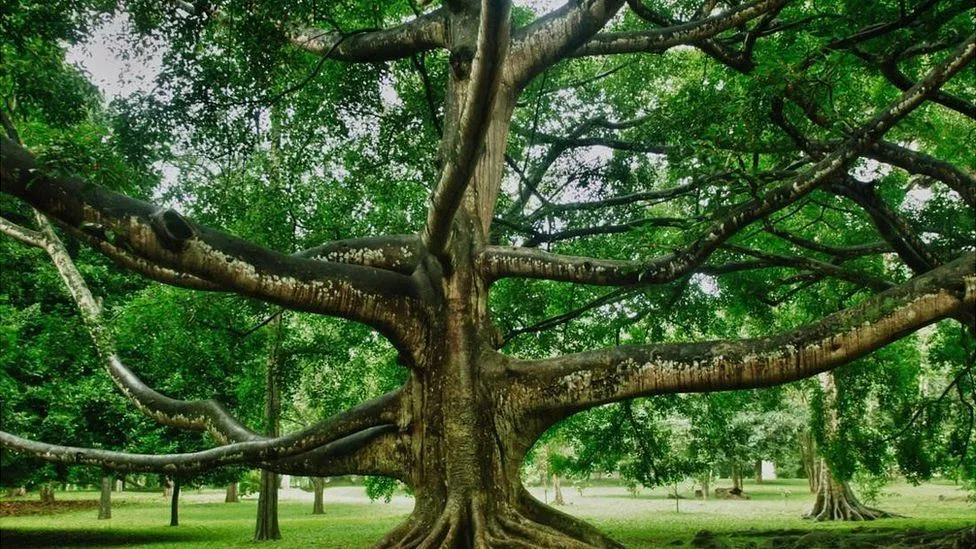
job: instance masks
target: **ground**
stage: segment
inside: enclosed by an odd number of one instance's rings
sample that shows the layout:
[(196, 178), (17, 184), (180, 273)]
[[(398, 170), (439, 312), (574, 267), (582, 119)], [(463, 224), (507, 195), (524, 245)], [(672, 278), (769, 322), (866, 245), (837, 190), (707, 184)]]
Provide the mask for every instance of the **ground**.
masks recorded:
[[(597, 482), (583, 490), (582, 496), (569, 481), (563, 485), (566, 512), (585, 518), (629, 547), (829, 547), (965, 547), (959, 536), (976, 528), (976, 513), (965, 492), (948, 483), (928, 483), (917, 487), (898, 482), (887, 487), (877, 506), (909, 517), (868, 523), (812, 523), (798, 518), (813, 501), (803, 480), (780, 480), (745, 486), (752, 499), (745, 501), (681, 499), (678, 514), (673, 500), (666, 498), (666, 489), (642, 490), (636, 497), (613, 482)], [(153, 548), (254, 547), (250, 539), (254, 524), (256, 497), (237, 504), (223, 504), (224, 491), (210, 490), (184, 492), (180, 527), (169, 528), (168, 502), (160, 494), (127, 492), (113, 494), (113, 519), (98, 522), (95, 507), (50, 514), (0, 517), (0, 535), (4, 547), (138, 547)], [(280, 513), (283, 541), (273, 543), (275, 548), (309, 547), (344, 548), (367, 547), (403, 520), (413, 507), (411, 498), (397, 495), (391, 503), (370, 503), (358, 486), (339, 486), (325, 489), (326, 515), (311, 516), (312, 494), (294, 490), (283, 492)], [(60, 500), (96, 500), (96, 492), (57, 493)], [(540, 486), (531, 489), (540, 500), (546, 496)], [(684, 495), (691, 497), (691, 485), (684, 485)]]

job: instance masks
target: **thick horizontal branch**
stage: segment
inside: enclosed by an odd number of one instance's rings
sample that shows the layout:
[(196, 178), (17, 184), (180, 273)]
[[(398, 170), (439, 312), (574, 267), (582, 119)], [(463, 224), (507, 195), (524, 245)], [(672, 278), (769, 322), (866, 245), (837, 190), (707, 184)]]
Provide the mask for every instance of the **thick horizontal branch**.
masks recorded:
[(699, 20), (675, 26), (644, 31), (633, 31), (597, 34), (587, 43), (572, 53), (573, 56), (609, 55), (627, 53), (658, 53), (679, 45), (696, 43), (729, 29), (736, 27), (750, 20), (782, 7), (786, 0), (756, 0), (739, 5), (725, 12)]
[(295, 257), (266, 249), (222, 232), (193, 223), (172, 209), (162, 209), (75, 178), (60, 178), (47, 175), (24, 148), (9, 139), (0, 138), (0, 191), (22, 199), (71, 230), (101, 235), (103, 240), (150, 264), (195, 277), (230, 291), (275, 303), (287, 308), (337, 316), (363, 322), (377, 328), (400, 347), (411, 347), (403, 338), (404, 319), (412, 318), (418, 303), (417, 288), (410, 277), (382, 269)]
[(352, 62), (377, 62), (407, 58), (425, 51), (446, 47), (447, 43), (447, 9), (439, 8), (392, 28), (357, 32), (353, 34), (330, 31), (309, 27), (295, 28), (288, 33), (288, 38), (294, 46), (319, 55), (328, 54), (330, 59)]
[(661, 228), (665, 227), (686, 229), (693, 225), (697, 220), (685, 218), (676, 218), (664, 217), (662, 218), (652, 218), (638, 219), (623, 223), (569, 229), (552, 233), (545, 233), (533, 232), (531, 237), (525, 243), (525, 247), (533, 247), (545, 243), (551, 243), (589, 236), (626, 233), (638, 228), (657, 227)]
[(180, 454), (141, 454), (55, 445), (30, 440), (0, 431), (0, 445), (8, 449), (48, 461), (71, 465), (90, 465), (118, 471), (135, 472), (139, 471), (192, 473), (232, 464), (257, 464), (301, 455), (331, 443), (343, 453), (349, 453), (352, 443), (365, 442), (359, 433), (368, 430), (373, 434), (377, 428), (393, 429), (400, 414), (400, 397), (398, 392), (394, 392), (346, 411), (295, 433), (275, 438), (234, 443), (204, 451)]
[(748, 340), (638, 346), (623, 346), (532, 361), (512, 361), (508, 366), (513, 394), (524, 394), (522, 401), (530, 403), (527, 413), (555, 412), (554, 420), (579, 410), (614, 401), (657, 394), (738, 390), (771, 386), (810, 377), (854, 360), (929, 324), (976, 307), (976, 254), (969, 253), (954, 262), (866, 300), (855, 307), (833, 314), (816, 323), (774, 336)]
[[(447, 10), (439, 8), (409, 20), (397, 26), (386, 29), (372, 29), (346, 33), (325, 30), (313, 27), (292, 25), (287, 31), (287, 37), (294, 46), (319, 55), (328, 54), (329, 58), (348, 62), (376, 62), (406, 58), (424, 51), (446, 46), (447, 40)], [(229, 19), (221, 10), (205, 11), (199, 7), (203, 4), (182, 0), (172, 0), (172, 4), (180, 11), (194, 17), (206, 17), (219, 23), (228, 23)]]
[(410, 479), (410, 468), (409, 437), (400, 431), (397, 426), (392, 424), (373, 427), (306, 453), (287, 458), (263, 462), (259, 465), (264, 469), (290, 475), (311, 476), (371, 475), (393, 477), (409, 485)]
[(765, 228), (766, 231), (797, 246), (845, 260), (866, 256), (892, 252), (891, 246), (884, 242), (878, 242), (846, 246), (838, 246), (825, 244), (798, 236), (770, 225)]
[(419, 235), (397, 235), (349, 239), (334, 241), (299, 252), (296, 256), (322, 261), (358, 265), (383, 269), (409, 275), (413, 273), (422, 255), (423, 247)]
[(967, 172), (954, 165), (924, 153), (916, 151), (885, 141), (880, 141), (867, 148), (864, 155), (873, 159), (902, 169), (909, 173), (914, 174), (928, 176), (943, 183), (962, 197), (965, 202), (971, 207), (976, 207), (976, 175)]

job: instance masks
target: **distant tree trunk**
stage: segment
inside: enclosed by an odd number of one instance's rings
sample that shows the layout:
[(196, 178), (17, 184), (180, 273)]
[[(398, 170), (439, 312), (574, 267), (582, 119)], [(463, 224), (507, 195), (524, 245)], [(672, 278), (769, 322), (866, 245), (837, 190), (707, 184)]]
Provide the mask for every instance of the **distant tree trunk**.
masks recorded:
[(115, 484), (115, 491), (122, 493), (124, 489), (124, 480), (122, 479), (116, 479)]
[(113, 477), (107, 474), (101, 477), (101, 492), (99, 506), (98, 519), (111, 519), (111, 497)]
[(179, 499), (181, 487), (180, 480), (177, 478), (172, 481), (172, 485), (171, 504), (170, 509), (171, 513), (170, 526), (174, 527), (179, 525)]
[(704, 475), (700, 478), (700, 482), (702, 493), (702, 499), (707, 500), (710, 495), (710, 472)]
[(757, 484), (761, 484), (763, 480), (762, 465), (762, 460), (757, 459), (754, 463), (754, 479)]
[[(278, 522), (278, 491), (280, 483), (279, 475), (269, 471), (262, 470), (261, 475), (257, 516), (254, 539), (256, 541), (281, 539), (281, 535)], [(280, 436), (280, 389), (278, 383), (278, 370), (280, 366), (280, 358), (282, 313), (278, 315), (273, 324), (274, 334), (266, 371), (265, 418), (267, 426), (266, 434), (270, 437)]]
[(238, 483), (234, 482), (227, 485), (226, 490), (225, 499), (225, 503), (239, 503), (238, 492)]
[(553, 504), (558, 506), (565, 505), (565, 502), (561, 490), (561, 486), (560, 479), (558, 475), (554, 473), (552, 476), (552, 483), (553, 487), (554, 499)]
[(173, 483), (170, 478), (165, 478), (163, 482), (163, 497), (166, 498), (170, 497), (172, 493), (172, 489)]
[(40, 488), (39, 495), (41, 503), (50, 504), (55, 502), (54, 490), (53, 485), (49, 484), (43, 484)]
[(733, 462), (731, 467), (732, 485), (733, 485), (732, 489), (735, 490), (742, 491), (742, 480), (740, 468), (739, 464), (737, 462)]
[(673, 484), (673, 494), (675, 502), (675, 507), (676, 513), (680, 513), (680, 504), (678, 490), (678, 483), (676, 480)]
[(325, 514), (324, 509), (323, 496), (325, 483), (323, 477), (312, 477), (311, 480), (313, 486), (314, 498), (312, 514), (315, 515)]
[[(842, 521), (864, 521), (895, 516), (890, 513), (869, 507), (861, 503), (855, 496), (848, 483), (835, 477), (826, 460), (820, 459), (819, 464), (820, 472), (816, 499), (813, 509), (804, 516), (817, 521), (837, 520)], [(829, 373), (819, 374), (825, 402), (824, 428), (828, 437), (836, 433), (838, 422), (836, 409), (837, 391), (833, 374)]]
[(801, 462), (808, 481), (808, 486), (811, 493), (817, 493), (820, 474), (819, 462), (816, 458), (816, 445), (813, 433), (809, 430), (804, 430), (799, 437)]
[(891, 513), (866, 506), (856, 498), (848, 482), (838, 480), (832, 473), (826, 461), (821, 460), (819, 487), (813, 509), (804, 517), (819, 521), (866, 521), (895, 516)]

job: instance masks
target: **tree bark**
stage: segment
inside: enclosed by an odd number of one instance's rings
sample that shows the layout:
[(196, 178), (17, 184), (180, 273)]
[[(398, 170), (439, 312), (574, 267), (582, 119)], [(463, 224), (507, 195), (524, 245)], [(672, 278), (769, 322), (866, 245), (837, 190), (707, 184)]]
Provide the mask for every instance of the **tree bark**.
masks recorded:
[(313, 486), (314, 498), (312, 514), (317, 515), (325, 514), (324, 507), (324, 479), (321, 477), (312, 477), (311, 480)]
[(113, 475), (103, 475), (101, 479), (101, 491), (99, 505), (98, 519), (111, 519), (111, 498), (113, 479)]
[(754, 463), (754, 479), (757, 484), (761, 484), (763, 480), (762, 469), (762, 460), (757, 459)]
[[(267, 427), (267, 435), (273, 437), (278, 436), (280, 429), (280, 415), (281, 409), (279, 379), (279, 369), (281, 365), (282, 314), (274, 320), (273, 327), (274, 332), (266, 372), (265, 419)], [(261, 474), (254, 541), (282, 539), (278, 521), (278, 494), (280, 479), (277, 473), (262, 469)]]
[(225, 503), (239, 503), (238, 490), (238, 483), (234, 482), (227, 485), (226, 490), (225, 499)]
[(170, 509), (170, 526), (174, 527), (179, 525), (179, 499), (181, 487), (181, 481), (177, 478), (172, 481), (172, 487)]
[(560, 478), (557, 474), (553, 473), (552, 477), (553, 493), (553, 505), (561, 506), (565, 505), (565, 503), (561, 489), (561, 485)]
[(741, 492), (742, 490), (742, 479), (741, 475), (740, 466), (737, 462), (733, 462), (731, 470), (732, 489)]
[(819, 521), (867, 521), (896, 516), (894, 514), (867, 506), (860, 502), (853, 492), (848, 482), (839, 480), (834, 476), (825, 460), (820, 460), (820, 477), (816, 500), (812, 509), (803, 517)]
[(39, 497), (41, 502), (46, 504), (50, 504), (55, 502), (55, 498), (53, 486), (49, 483), (45, 483), (40, 487), (39, 492)]
[[(854, 494), (848, 482), (837, 478), (833, 473), (826, 459), (819, 459), (819, 477), (817, 494), (813, 508), (804, 517), (819, 521), (866, 521), (894, 516), (890, 513), (869, 507), (861, 503)], [(825, 416), (823, 420), (825, 435), (828, 439), (836, 435), (839, 422), (836, 406), (837, 389), (833, 373), (829, 372), (819, 375), (823, 392)]]
[(816, 459), (816, 445), (813, 433), (808, 429), (800, 433), (799, 437), (800, 453), (802, 465), (808, 481), (808, 486), (811, 493), (817, 493), (819, 489), (819, 483), (820, 473), (819, 460)]

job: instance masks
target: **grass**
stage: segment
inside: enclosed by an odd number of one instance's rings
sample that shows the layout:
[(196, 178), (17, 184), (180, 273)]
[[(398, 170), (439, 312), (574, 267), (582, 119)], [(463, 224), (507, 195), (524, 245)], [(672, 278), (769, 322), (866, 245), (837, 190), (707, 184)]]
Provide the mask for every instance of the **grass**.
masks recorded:
[[(910, 517), (867, 523), (812, 523), (799, 518), (812, 501), (804, 480), (778, 480), (745, 487), (752, 500), (680, 500), (680, 513), (666, 496), (667, 489), (643, 490), (635, 497), (614, 483), (598, 483), (585, 489), (581, 495), (570, 485), (563, 490), (567, 505), (561, 510), (586, 519), (627, 546), (641, 548), (669, 546), (728, 547), (805, 547), (918, 546), (934, 533), (969, 528), (976, 524), (976, 513), (963, 492), (948, 483), (930, 483), (915, 487), (900, 482), (889, 486), (877, 506)], [(126, 492), (113, 494), (113, 519), (96, 521), (96, 509), (76, 510), (50, 515), (0, 517), (0, 537), (3, 547), (135, 547), (154, 548), (251, 547), (256, 503), (254, 497), (237, 504), (223, 504), (223, 491), (212, 490), (183, 492), (179, 527), (169, 527), (169, 501), (157, 493)], [(368, 547), (410, 514), (413, 500), (403, 495), (388, 503), (370, 503), (359, 486), (328, 487), (325, 494), (326, 515), (311, 516), (311, 494), (293, 490), (282, 492), (279, 514), (283, 540), (273, 544), (275, 548), (308, 547), (345, 548)], [(97, 499), (96, 492), (58, 492), (59, 499)], [(532, 492), (542, 500), (545, 496), (541, 487), (533, 487)]]

